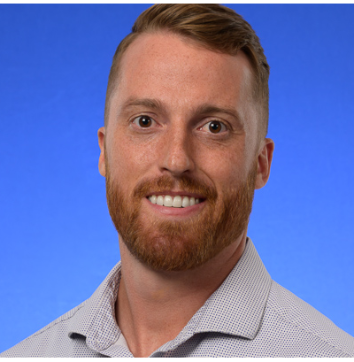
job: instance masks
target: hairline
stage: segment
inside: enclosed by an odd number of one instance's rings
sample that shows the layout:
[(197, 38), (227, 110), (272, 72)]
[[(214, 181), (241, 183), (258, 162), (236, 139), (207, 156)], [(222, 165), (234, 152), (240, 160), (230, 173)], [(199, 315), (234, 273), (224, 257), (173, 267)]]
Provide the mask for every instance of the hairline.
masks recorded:
[[(117, 89), (121, 75), (121, 65), (123, 56), (129, 48), (136, 40), (140, 36), (146, 34), (155, 34), (159, 33), (166, 34), (172, 34), (177, 35), (192, 46), (210, 50), (215, 53), (232, 55), (236, 57), (239, 52), (243, 52), (249, 63), (252, 75), (252, 83), (251, 85), (252, 99), (257, 108), (258, 120), (257, 122), (258, 126), (258, 132), (257, 132), (259, 140), (266, 136), (267, 130), (264, 125), (266, 122), (262, 119), (264, 118), (263, 111), (262, 100), (258, 93), (258, 87), (260, 87), (257, 81), (257, 76), (255, 66), (248, 55), (244, 52), (242, 48), (238, 49), (233, 55), (231, 52), (225, 52), (201, 41), (168, 28), (160, 28), (156, 29), (151, 29), (141, 32), (129, 33), (122, 41), (126, 40), (130, 37), (129, 41), (121, 52), (115, 54), (109, 76), (109, 82), (106, 93), (104, 117), (104, 124), (107, 128), (111, 102), (114, 94)], [(114, 79), (110, 78), (114, 73)]]

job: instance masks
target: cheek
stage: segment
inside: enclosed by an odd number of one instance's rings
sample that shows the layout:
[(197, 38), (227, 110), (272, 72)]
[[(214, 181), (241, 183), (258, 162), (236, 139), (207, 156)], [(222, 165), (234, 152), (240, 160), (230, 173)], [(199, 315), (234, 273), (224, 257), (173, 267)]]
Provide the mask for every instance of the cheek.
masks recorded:
[(245, 156), (245, 150), (241, 143), (232, 147), (225, 147), (221, 146), (210, 150), (204, 150), (200, 154), (201, 156), (198, 161), (200, 168), (210, 179), (217, 188), (222, 189), (227, 189), (231, 187), (236, 186), (246, 177), (247, 169), (247, 164)]
[(122, 181), (127, 180), (133, 185), (138, 179), (141, 176), (149, 169), (150, 165), (154, 163), (156, 154), (152, 145), (139, 143), (130, 137), (121, 135), (117, 131), (116, 137), (112, 140), (110, 150), (111, 150), (108, 156), (110, 169), (112, 176)]

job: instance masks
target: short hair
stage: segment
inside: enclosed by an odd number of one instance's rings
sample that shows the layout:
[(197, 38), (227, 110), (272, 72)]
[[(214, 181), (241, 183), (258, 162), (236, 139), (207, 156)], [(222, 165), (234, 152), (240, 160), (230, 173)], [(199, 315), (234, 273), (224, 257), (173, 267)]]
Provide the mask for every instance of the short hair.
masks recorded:
[(251, 64), (254, 76), (253, 96), (260, 106), (260, 132), (263, 136), (267, 135), (269, 111), (269, 90), (268, 86), (269, 66), (259, 39), (252, 27), (241, 16), (231, 9), (221, 5), (213, 4), (159, 4), (152, 6), (143, 12), (136, 20), (132, 28), (132, 32), (121, 41), (114, 55), (107, 86), (105, 110), (105, 124), (107, 124), (110, 98), (118, 79), (120, 63), (122, 56), (133, 41), (142, 33), (152, 33), (160, 31), (167, 31), (191, 39), (210, 50), (235, 56), (240, 50), (246, 55)]

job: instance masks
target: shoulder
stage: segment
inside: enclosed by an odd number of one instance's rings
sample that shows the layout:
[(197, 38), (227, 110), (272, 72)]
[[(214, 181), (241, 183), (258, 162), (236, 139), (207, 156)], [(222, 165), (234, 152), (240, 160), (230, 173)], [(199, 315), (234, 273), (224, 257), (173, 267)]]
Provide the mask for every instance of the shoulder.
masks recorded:
[[(111, 326), (110, 330), (114, 330), (117, 335), (116, 327), (112, 305), (114, 305), (120, 278), (120, 261), (111, 271), (92, 295), (91, 297), (79, 305), (55, 320), (40, 330), (0, 355), (2, 357), (99, 357), (100, 354), (89, 347), (86, 343), (86, 339), (95, 338), (95, 332), (105, 331), (103, 338), (107, 336), (107, 325)], [(101, 327), (104, 322), (106, 327)]]
[[(85, 340), (78, 338), (72, 339), (68, 336), (70, 331), (75, 325), (76, 319), (81, 310), (85, 307), (86, 302), (83, 303), (69, 311), (46, 326), (8, 350), (4, 352), (0, 355), (2, 357), (72, 357), (78, 353), (78, 358), (80, 355), (80, 349), (87, 348), (86, 345)], [(88, 356), (86, 352), (84, 356)]]
[(278, 344), (279, 349), (287, 349), (291, 355), (291, 350), (301, 350), (303, 356), (313, 357), (318, 356), (329, 357), (354, 356), (354, 338), (339, 328), (330, 320), (307, 303), (302, 300), (289, 291), (273, 281), (267, 302), (260, 332), (263, 338), (268, 338), (267, 344), (273, 345)]

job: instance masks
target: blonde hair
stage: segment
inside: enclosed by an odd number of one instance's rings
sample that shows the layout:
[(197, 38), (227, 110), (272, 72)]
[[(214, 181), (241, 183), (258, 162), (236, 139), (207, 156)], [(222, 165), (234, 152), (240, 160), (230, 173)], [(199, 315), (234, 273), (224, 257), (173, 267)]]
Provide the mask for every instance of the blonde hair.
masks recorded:
[(254, 85), (254, 98), (260, 106), (260, 115), (261, 123), (260, 132), (264, 137), (267, 133), (269, 109), (269, 90), (268, 85), (269, 67), (258, 37), (250, 25), (238, 14), (225, 6), (213, 4), (158, 4), (147, 9), (137, 18), (132, 28), (132, 32), (121, 41), (114, 55), (107, 86), (105, 111), (105, 121), (107, 125), (110, 98), (118, 79), (120, 61), (122, 56), (133, 41), (142, 33), (150, 33), (158, 31), (168, 31), (192, 39), (203, 46), (213, 51), (234, 55), (242, 50), (252, 65), (255, 80)]

